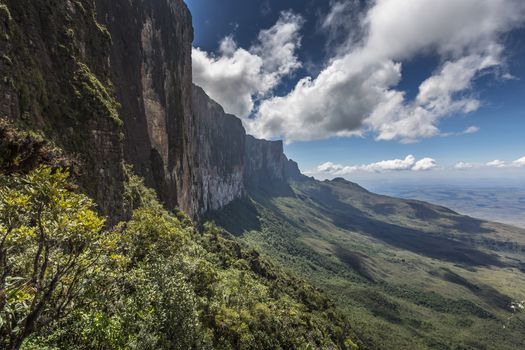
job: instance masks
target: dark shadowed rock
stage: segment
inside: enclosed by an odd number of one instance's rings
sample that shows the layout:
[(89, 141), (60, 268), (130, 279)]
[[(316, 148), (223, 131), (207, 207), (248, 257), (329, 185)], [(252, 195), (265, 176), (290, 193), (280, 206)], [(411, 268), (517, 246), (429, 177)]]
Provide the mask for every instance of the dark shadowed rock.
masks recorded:
[(0, 116), (11, 120), (22, 129), (41, 130), (46, 138), (78, 160), (81, 166), (79, 181), (85, 191), (95, 198), (101, 210), (116, 219), (123, 214), (123, 152), (121, 140), (122, 123), (117, 112), (118, 103), (112, 95), (109, 80), (111, 74), (109, 61), (111, 45), (111, 37), (107, 31), (95, 21), (95, 8), (92, 0), (71, 1), (57, 0), (40, 1), (26, 0), (5, 0), (0, 10), (0, 72), (3, 80), (0, 84)]
[(96, 0), (98, 20), (107, 27), (112, 37), (111, 55), (110, 57), (111, 79), (115, 87), (115, 93), (121, 105), (119, 113), (124, 123), (124, 156), (126, 161), (134, 166), (134, 170), (145, 179), (147, 185), (157, 190), (162, 201), (170, 208), (178, 206), (191, 216), (195, 216), (199, 211), (197, 178), (195, 173), (196, 167), (196, 126), (191, 111), (192, 92), (191, 59), (191, 45), (193, 34), (191, 15), (182, 0), (141, 0), (137, 1), (119, 0)]

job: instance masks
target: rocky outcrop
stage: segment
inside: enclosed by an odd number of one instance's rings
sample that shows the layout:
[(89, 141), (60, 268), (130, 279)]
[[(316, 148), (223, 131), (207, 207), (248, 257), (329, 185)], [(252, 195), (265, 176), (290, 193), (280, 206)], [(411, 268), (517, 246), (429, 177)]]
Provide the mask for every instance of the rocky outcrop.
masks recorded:
[(197, 174), (201, 214), (222, 208), (234, 200), (253, 190), (264, 188), (269, 185), (289, 180), (300, 181), (306, 178), (300, 171), (296, 163), (284, 155), (282, 142), (257, 139), (247, 134), (240, 119), (224, 112), (223, 108), (209, 97), (200, 87), (194, 85), (193, 100), (193, 112), (198, 131), (197, 146), (198, 151), (196, 155), (198, 162)]
[(71, 173), (76, 173), (76, 166), (72, 160), (67, 158), (59, 148), (55, 147), (47, 140), (37, 134), (19, 130), (6, 120), (0, 118), (0, 173), (5, 174), (25, 174), (41, 165), (45, 165), (54, 169), (63, 168), (69, 169)]
[(206, 95), (200, 87), (194, 85), (193, 110), (199, 133), (199, 174), (202, 174), (203, 194), (203, 207), (205, 211), (218, 209), (251, 190), (259, 189), (277, 182), (284, 182), (289, 180), (300, 181), (307, 179), (300, 171), (296, 162), (287, 158), (283, 152), (283, 141), (271, 141), (258, 139), (246, 133), (239, 118), (225, 113), (222, 107)]
[(246, 134), (241, 122), (237, 117), (225, 113), (222, 107), (208, 97), (200, 87), (194, 86), (193, 93), (193, 112), (197, 127), (197, 151), (200, 201), (200, 212), (204, 213), (210, 210), (217, 210), (244, 194), (244, 179), (245, 143)]
[(308, 177), (301, 173), (300, 169), (299, 168), (298, 163), (290, 159), (288, 160), (287, 160), (284, 166), (284, 171), (285, 177), (287, 180), (298, 181), (303, 181), (310, 180), (313, 178)]
[(283, 145), (282, 141), (270, 141), (257, 139), (249, 135), (246, 137), (245, 166), (245, 182), (248, 188), (256, 188), (275, 181), (283, 181), (285, 178), (285, 165), (287, 161), (283, 151)]

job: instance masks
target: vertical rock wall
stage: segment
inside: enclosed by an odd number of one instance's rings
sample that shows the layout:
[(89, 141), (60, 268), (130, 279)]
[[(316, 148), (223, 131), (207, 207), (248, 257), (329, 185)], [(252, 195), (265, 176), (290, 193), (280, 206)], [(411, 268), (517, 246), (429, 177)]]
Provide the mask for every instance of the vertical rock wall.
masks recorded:
[(117, 98), (121, 105), (119, 112), (124, 124), (124, 154), (126, 161), (134, 166), (134, 170), (145, 179), (147, 185), (157, 190), (162, 201), (170, 208), (177, 206), (194, 218), (199, 212), (199, 180), (197, 174), (196, 144), (197, 129), (191, 110), (192, 90), (191, 61), (191, 46), (193, 38), (191, 15), (182, 0), (96, 0), (98, 20), (107, 26), (112, 38), (111, 57), (110, 61), (111, 75)]
[(282, 141), (270, 141), (257, 139), (249, 135), (246, 138), (245, 165), (245, 182), (248, 187), (259, 187), (267, 183), (275, 181), (281, 181), (285, 179), (285, 165), (287, 161), (283, 151), (283, 145)]
[(197, 126), (197, 141), (198, 172), (200, 183), (200, 204), (201, 214), (211, 210), (217, 210), (244, 194), (244, 179), (245, 131), (240, 120), (232, 115), (226, 114), (221, 106), (209, 98), (200, 87), (194, 86), (193, 93), (193, 111)]
[(7, 117), (23, 128), (39, 130), (81, 163), (81, 184), (96, 200), (102, 211), (116, 220), (125, 216), (124, 199), (124, 162), (133, 165), (135, 172), (144, 178), (147, 185), (155, 189), (168, 208), (178, 207), (195, 219), (199, 219), (206, 211), (219, 209), (257, 186), (298, 176), (298, 168), (283, 155), (283, 142), (259, 140), (247, 135), (239, 119), (228, 114), (201, 89), (192, 85), (191, 52), (193, 33), (190, 13), (182, 0), (0, 0), (0, 92), (0, 117)]
[(80, 182), (82, 186), (97, 202), (102, 211), (113, 214), (115, 219), (123, 214), (122, 198), (124, 177), (122, 163), (121, 124), (117, 111), (118, 105), (111, 92), (109, 81), (109, 53), (111, 42), (110, 34), (95, 21), (95, 7), (91, 0), (48, 0), (44, 1), (26, 0), (0, 0), (0, 7), (0, 117), (10, 119), (17, 127), (41, 131), (57, 145), (75, 157), (81, 164)]
[(217, 210), (234, 200), (253, 190), (264, 188), (277, 182), (284, 182), (290, 180), (300, 181), (307, 178), (299, 172), (298, 164), (284, 156), (282, 141), (270, 141), (258, 139), (246, 134), (240, 119), (232, 115), (226, 114), (221, 106), (207, 96), (205, 92), (198, 86), (194, 86), (193, 101), (192, 107), (198, 131), (196, 156), (198, 160), (197, 176), (199, 180), (200, 206), (202, 214), (210, 210)]

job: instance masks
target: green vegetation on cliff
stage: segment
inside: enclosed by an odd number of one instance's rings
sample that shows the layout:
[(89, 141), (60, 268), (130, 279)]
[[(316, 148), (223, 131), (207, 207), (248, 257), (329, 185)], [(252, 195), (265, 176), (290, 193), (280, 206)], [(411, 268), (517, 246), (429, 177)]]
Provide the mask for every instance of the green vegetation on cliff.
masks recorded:
[(77, 192), (66, 171), (40, 167), (24, 175), (2, 175), (0, 187), (0, 348), (5, 349), (350, 349), (356, 348), (347, 321), (336, 311), (335, 306), (325, 295), (305, 282), (289, 276), (256, 252), (224, 237), (221, 231), (211, 224), (201, 231), (196, 230), (184, 215), (164, 210), (151, 190), (145, 188), (138, 177), (129, 174), (125, 197), (133, 211), (132, 219), (113, 228), (105, 227), (103, 218), (97, 215), (89, 198)]

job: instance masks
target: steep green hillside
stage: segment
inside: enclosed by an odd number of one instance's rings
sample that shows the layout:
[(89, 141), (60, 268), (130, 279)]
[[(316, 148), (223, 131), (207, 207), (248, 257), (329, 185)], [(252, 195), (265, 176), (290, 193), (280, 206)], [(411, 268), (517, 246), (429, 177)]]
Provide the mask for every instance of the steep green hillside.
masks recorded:
[(167, 212), (157, 200), (154, 192), (144, 187), (141, 179), (129, 173), (124, 195), (129, 206), (133, 208), (133, 218), (112, 228), (104, 227), (105, 220), (93, 210), (93, 201), (77, 191), (67, 172), (58, 168), (38, 167), (25, 174), (0, 175), (0, 348), (12, 350), (25, 349), (318, 349), (357, 349), (356, 338), (352, 336), (348, 322), (324, 294), (304, 281), (286, 274), (258, 253), (224, 237), (219, 229), (209, 224), (198, 232), (184, 214)]
[(240, 239), (308, 279), (334, 296), (350, 318), (361, 338), (372, 348), (387, 349), (515, 349), (524, 347), (525, 316), (519, 313), (520, 307), (511, 308), (512, 303), (525, 300), (525, 231), (514, 227), (486, 222), (463, 216), (445, 208), (417, 201), (403, 200), (373, 194), (353, 183), (340, 179), (322, 182), (308, 180), (291, 183), (290, 187), (273, 184), (263, 191), (252, 191), (249, 198), (235, 202), (220, 212), (214, 214), (213, 219)]

